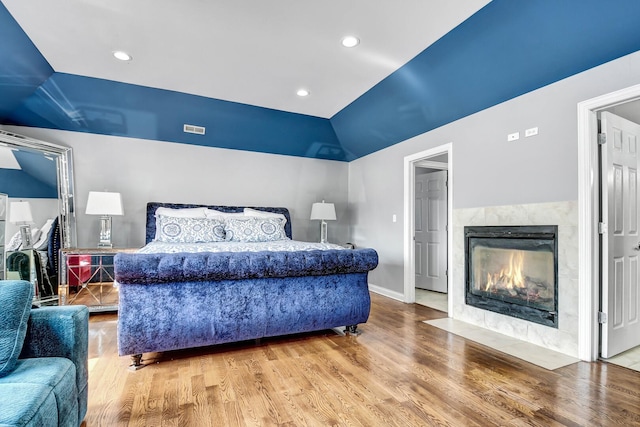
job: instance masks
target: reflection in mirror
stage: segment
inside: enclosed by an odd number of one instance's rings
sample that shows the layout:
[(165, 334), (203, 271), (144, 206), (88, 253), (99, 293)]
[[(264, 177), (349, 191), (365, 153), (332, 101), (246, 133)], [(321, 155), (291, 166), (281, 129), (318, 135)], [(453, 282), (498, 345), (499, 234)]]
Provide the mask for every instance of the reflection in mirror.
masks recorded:
[[(60, 224), (60, 246), (64, 248), (75, 247), (77, 243), (73, 183), (72, 152), (71, 148), (26, 137), (2, 130), (0, 130), (0, 193), (8, 194), (10, 202), (27, 199), (31, 202), (35, 226), (42, 227), (46, 220), (57, 216)], [(14, 234), (10, 232), (12, 224), (7, 224), (6, 239), (10, 239)]]

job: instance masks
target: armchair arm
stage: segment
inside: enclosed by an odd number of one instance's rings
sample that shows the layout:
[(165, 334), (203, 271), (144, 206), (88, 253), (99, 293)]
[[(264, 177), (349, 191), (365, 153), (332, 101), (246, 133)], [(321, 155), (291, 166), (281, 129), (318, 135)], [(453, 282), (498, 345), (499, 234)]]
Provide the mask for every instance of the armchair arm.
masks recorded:
[(88, 323), (89, 313), (86, 306), (63, 306), (61, 307), (44, 307), (31, 310), (26, 336), (20, 358), (49, 357), (62, 357), (70, 359), (76, 366), (76, 382), (80, 399), (80, 414), (83, 418), (86, 411), (86, 402), (88, 378)]

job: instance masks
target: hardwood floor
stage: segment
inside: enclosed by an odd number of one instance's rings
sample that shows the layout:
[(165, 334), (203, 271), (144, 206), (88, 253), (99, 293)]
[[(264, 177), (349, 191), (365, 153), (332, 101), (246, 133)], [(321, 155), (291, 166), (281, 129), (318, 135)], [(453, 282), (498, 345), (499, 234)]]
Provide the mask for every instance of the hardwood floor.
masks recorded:
[(359, 337), (345, 336), (329, 331), (176, 352), (145, 354), (144, 362), (149, 365), (136, 372), (127, 370), (129, 357), (117, 357), (116, 314), (93, 314), (90, 323), (89, 400), (85, 426), (323, 426), (330, 425), (375, 426), (640, 426), (640, 373), (604, 362), (590, 363), (580, 362), (552, 372), (424, 324), (423, 320), (443, 317), (444, 313), (416, 304), (407, 305), (372, 293), (372, 312)]

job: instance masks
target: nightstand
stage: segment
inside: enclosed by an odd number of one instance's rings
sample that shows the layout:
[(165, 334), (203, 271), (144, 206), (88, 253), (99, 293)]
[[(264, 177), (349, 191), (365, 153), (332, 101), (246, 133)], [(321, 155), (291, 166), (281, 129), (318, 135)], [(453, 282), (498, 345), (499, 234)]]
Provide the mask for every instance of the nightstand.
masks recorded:
[(60, 250), (59, 288), (59, 305), (86, 305), (90, 312), (118, 311), (118, 290), (114, 283), (114, 265), (113, 261), (116, 254), (122, 252), (135, 252), (139, 249), (99, 248), (80, 249), (76, 248), (70, 248)]

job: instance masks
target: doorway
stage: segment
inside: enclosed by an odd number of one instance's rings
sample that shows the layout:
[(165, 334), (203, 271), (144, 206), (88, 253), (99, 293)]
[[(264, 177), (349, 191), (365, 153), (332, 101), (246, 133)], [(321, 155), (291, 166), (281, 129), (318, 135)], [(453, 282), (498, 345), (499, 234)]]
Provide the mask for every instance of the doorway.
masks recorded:
[[(636, 109), (638, 100), (640, 100), (640, 84), (632, 87), (598, 97), (578, 104), (579, 204), (579, 229), (580, 249), (579, 280), (578, 345), (578, 355), (582, 360), (591, 361), (597, 360), (601, 354), (601, 340), (604, 336), (601, 332), (601, 326), (612, 319), (605, 319), (601, 312), (603, 303), (607, 303), (607, 296), (603, 297), (603, 290), (600, 280), (609, 269), (609, 258), (601, 247), (600, 229), (607, 228), (600, 216), (600, 199), (606, 202), (602, 184), (609, 178), (604, 170), (600, 174), (600, 163), (598, 135), (598, 114), (607, 111), (620, 115), (626, 109)], [(607, 139), (613, 140), (613, 136), (607, 136)]]
[[(606, 232), (601, 234), (600, 249), (601, 247), (600, 324), (600, 357), (611, 361), (623, 359), (633, 365), (640, 364), (640, 297), (638, 264), (640, 247), (640, 236), (638, 215), (640, 155), (639, 151), (640, 137), (640, 101), (631, 101), (598, 112), (599, 132), (602, 136), (599, 141), (601, 212), (601, 222), (606, 225)], [(637, 346), (639, 351), (630, 351)], [(621, 358), (623, 352), (625, 357)]]
[(452, 144), (450, 143), (405, 157), (404, 216), (404, 242), (405, 246), (404, 257), (404, 301), (408, 303), (418, 303), (450, 313), (452, 301), (449, 270), (451, 272), (451, 235), (452, 207)]

